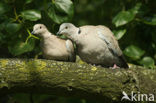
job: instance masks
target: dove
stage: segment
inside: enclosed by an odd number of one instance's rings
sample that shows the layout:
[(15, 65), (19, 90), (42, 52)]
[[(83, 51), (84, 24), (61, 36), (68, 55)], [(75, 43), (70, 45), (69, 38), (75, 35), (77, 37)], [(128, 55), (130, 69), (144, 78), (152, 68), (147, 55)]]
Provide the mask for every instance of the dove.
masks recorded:
[(47, 59), (57, 60), (62, 61), (69, 61), (74, 62), (76, 57), (75, 58), (74, 47), (72, 41), (68, 39), (69, 40), (64, 40), (59, 38), (48, 31), (48, 30), (44, 24), (38, 24), (34, 25), (33, 29), (32, 34), (35, 34), (41, 37), (40, 47), (41, 47), (43, 53), (43, 57)]
[(77, 27), (71, 23), (64, 23), (60, 25), (59, 30), (57, 33), (58, 34), (62, 34), (66, 36), (74, 42), (76, 43), (77, 48), (77, 52), (80, 58), (84, 61), (90, 64), (96, 65), (100, 65), (104, 67), (115, 67), (128, 68), (128, 65), (125, 60), (122, 52), (118, 44), (118, 42), (113, 35), (113, 34), (110, 29), (106, 27), (101, 25), (95, 26), (89, 25), (78, 27)]

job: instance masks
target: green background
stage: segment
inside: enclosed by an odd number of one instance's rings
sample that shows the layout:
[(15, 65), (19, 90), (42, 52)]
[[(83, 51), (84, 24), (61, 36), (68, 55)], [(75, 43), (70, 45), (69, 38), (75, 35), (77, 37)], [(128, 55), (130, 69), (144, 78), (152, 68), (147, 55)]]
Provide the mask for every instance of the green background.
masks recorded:
[[(59, 25), (64, 22), (71, 22), (77, 26), (88, 25), (104, 25), (110, 28), (113, 32), (115, 36), (118, 40), (121, 48), (128, 62), (128, 63), (132, 64), (141, 65), (146, 67), (150, 69), (154, 69), (155, 65), (156, 57), (156, 0), (1, 0), (0, 3), (0, 58), (43, 58), (40, 54), (41, 51), (39, 45), (39, 38), (31, 34), (32, 29), (34, 24), (41, 23), (45, 24), (52, 33), (56, 34), (59, 28)], [(25, 94), (21, 95), (17, 94), (15, 95), (11, 95), (10, 101), (21, 101), (17, 103), (29, 103), (29, 94)], [(55, 98), (59, 103), (85, 103), (88, 101), (78, 99), (58, 97), (50, 97), (51, 98)], [(40, 97), (43, 99), (48, 98), (50, 96), (40, 95), (36, 95), (35, 100), (39, 102), (40, 100), (36, 99), (36, 97)], [(20, 100), (21, 96), (26, 97), (27, 102), (23, 102), (26, 100)], [(51, 99), (46, 103), (52, 103), (50, 102), (56, 103)]]

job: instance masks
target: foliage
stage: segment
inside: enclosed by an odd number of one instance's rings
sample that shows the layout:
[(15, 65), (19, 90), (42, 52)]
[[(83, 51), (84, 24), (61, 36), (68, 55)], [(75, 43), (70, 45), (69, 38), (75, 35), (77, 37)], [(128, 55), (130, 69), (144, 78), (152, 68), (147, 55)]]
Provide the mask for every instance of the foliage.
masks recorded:
[(17, 0), (1, 0), (0, 3), (0, 47), (1, 51), (0, 52), (2, 56), (0, 57), (24, 57), (28, 58), (33, 57), (33, 58), (40, 53), (39, 44), (39, 38), (35, 36), (30, 33), (34, 24), (39, 23), (43, 23), (54, 33), (56, 33), (60, 24), (64, 22), (71, 22), (78, 26), (90, 24), (95, 25), (99, 25), (99, 24), (108, 26), (114, 33), (119, 42), (124, 54), (126, 55), (127, 61), (132, 63), (137, 64), (143, 65), (147, 67), (153, 68), (156, 60), (156, 28), (155, 30), (156, 22), (156, 9), (154, 5), (156, 1), (150, 1), (144, 0), (140, 1), (134, 0), (120, 0), (120, 2), (117, 0), (112, 1), (110, 0), (50, 0), (23, 0), (25, 1)]
[[(124, 53), (128, 62), (145, 66), (146, 67), (153, 68), (156, 60), (156, 5), (155, 7), (156, 1), (154, 0), (95, 0), (1, 0), (0, 3), (0, 57), (8, 58), (9, 57), (34, 58), (40, 53), (39, 44), (39, 38), (35, 36), (30, 33), (34, 24), (38, 23), (42, 23), (46, 25), (51, 32), (56, 33), (60, 24), (64, 22), (71, 22), (78, 26), (87, 25), (89, 24), (94, 25), (105, 25), (109, 27), (114, 33), (114, 34), (119, 41), (120, 46)], [(59, 98), (50, 97), (52, 99), (56, 100), (56, 102), (69, 103), (88, 103), (84, 100)], [(13, 99), (16, 99), (20, 102), (29, 102), (29, 96), (24, 94), (17, 95), (13, 95)], [(49, 96), (40, 95), (40, 98), (41, 99), (37, 99), (39, 96), (38, 94), (35, 98), (35, 102), (39, 102), (43, 99), (48, 98)], [(12, 99), (10, 103), (13, 103)]]

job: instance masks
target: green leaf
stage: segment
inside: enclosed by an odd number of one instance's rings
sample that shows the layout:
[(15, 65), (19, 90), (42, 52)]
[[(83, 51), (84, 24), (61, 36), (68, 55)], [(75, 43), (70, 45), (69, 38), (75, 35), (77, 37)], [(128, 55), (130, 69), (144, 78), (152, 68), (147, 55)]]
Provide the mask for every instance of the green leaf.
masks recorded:
[(133, 20), (135, 16), (138, 12), (139, 8), (141, 7), (141, 3), (137, 3), (135, 7), (127, 11), (122, 11), (120, 12), (113, 18), (112, 23), (115, 24), (116, 27), (118, 27), (126, 24)]
[(73, 4), (71, 0), (57, 0), (53, 1), (53, 5), (52, 3), (51, 5), (48, 9), (47, 11), (46, 9), (46, 12), (51, 19), (56, 23), (59, 24), (63, 22), (67, 22), (67, 21), (71, 20), (71, 19), (73, 16), (74, 11), (73, 6)]
[(146, 67), (153, 68), (154, 68), (154, 64), (155, 64), (153, 59), (150, 57), (145, 57), (140, 61), (139, 62), (140, 64)]
[(11, 34), (15, 33), (20, 30), (21, 26), (21, 24), (15, 23), (8, 23), (5, 28), (6, 31)]
[(156, 25), (156, 14), (152, 17), (145, 17), (143, 20), (142, 18), (143, 23), (150, 25)]
[(141, 56), (143, 56), (145, 52), (145, 51), (134, 45), (131, 45), (127, 47), (123, 52), (124, 54), (134, 60), (137, 60), (141, 58)]
[(12, 55), (17, 56), (27, 52), (29, 52), (33, 50), (35, 45), (35, 40), (31, 38), (32, 39), (28, 39), (30, 40), (26, 43), (20, 40), (13, 44), (14, 45), (9, 45), (8, 47), (9, 51)]
[(41, 19), (41, 15), (40, 11), (36, 10), (24, 10), (26, 11), (22, 11), (21, 14), (24, 19), (32, 21), (36, 21), (40, 19)]
[(114, 30), (113, 32), (117, 40), (121, 39), (126, 32), (126, 29), (121, 30), (123, 29), (119, 30)]
[(5, 13), (9, 10), (9, 6), (5, 4), (0, 2), (0, 15), (1, 15)]
[(64, 39), (68, 39), (68, 37), (64, 35), (60, 35), (62, 36), (59, 36), (59, 38)]
[(116, 27), (118, 27), (126, 24), (134, 19), (134, 15), (132, 13), (128, 11), (122, 11), (120, 12), (114, 17), (112, 23), (113, 21), (113, 25), (114, 23)]
[(71, 0), (55, 0), (55, 3), (54, 3), (56, 7), (58, 10), (66, 13), (70, 15), (74, 14), (73, 13), (73, 4)]
[(134, 6), (135, 7), (129, 10), (129, 11), (133, 13), (131, 14), (137, 14), (138, 13), (140, 8), (141, 8), (142, 4), (143, 3), (138, 3)]
[(34, 0), (26, 0), (25, 3), (26, 4), (28, 4), (32, 2)]
[(50, 7), (47, 12), (48, 16), (56, 23), (59, 24), (63, 22), (68, 21), (68, 17), (67, 16), (63, 17), (63, 16), (56, 15), (55, 11), (53, 7)]

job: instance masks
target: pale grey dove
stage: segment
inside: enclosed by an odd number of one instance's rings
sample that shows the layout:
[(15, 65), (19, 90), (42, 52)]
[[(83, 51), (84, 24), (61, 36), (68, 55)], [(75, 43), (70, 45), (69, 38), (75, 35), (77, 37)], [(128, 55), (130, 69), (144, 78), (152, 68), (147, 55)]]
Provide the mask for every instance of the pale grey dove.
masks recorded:
[(75, 42), (77, 46), (78, 54), (82, 60), (88, 63), (97, 65), (101, 65), (105, 67), (111, 67), (115, 65), (120, 66), (118, 67), (128, 68), (128, 66), (123, 56), (123, 54), (119, 47), (117, 40), (115, 38), (109, 28), (106, 27), (101, 25), (97, 26), (93, 26), (89, 25), (80, 27), (77, 27), (70, 23), (62, 23), (60, 27), (58, 33), (58, 34), (62, 34), (67, 36), (69, 38), (74, 42)]
[(73, 43), (69, 40), (65, 40), (61, 39), (49, 32), (45, 25), (41, 24), (37, 24), (35, 25), (34, 25), (33, 29), (32, 34), (36, 34), (40, 36), (41, 37), (41, 41), (40, 45), (43, 53), (44, 58), (49, 59), (55, 60), (66, 61), (73, 61), (74, 63), (75, 59), (75, 56)]

